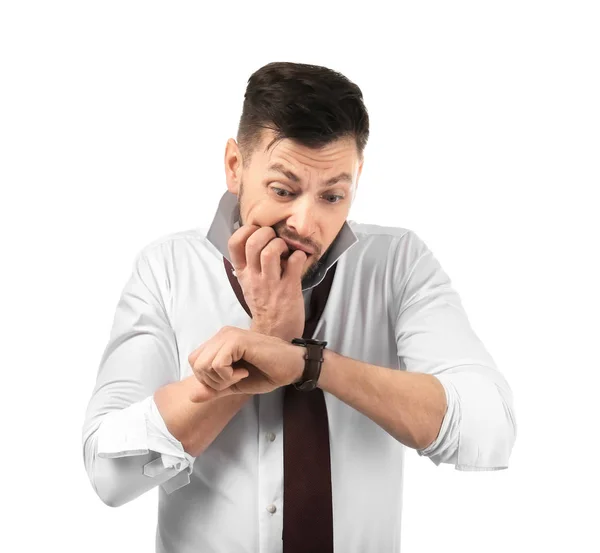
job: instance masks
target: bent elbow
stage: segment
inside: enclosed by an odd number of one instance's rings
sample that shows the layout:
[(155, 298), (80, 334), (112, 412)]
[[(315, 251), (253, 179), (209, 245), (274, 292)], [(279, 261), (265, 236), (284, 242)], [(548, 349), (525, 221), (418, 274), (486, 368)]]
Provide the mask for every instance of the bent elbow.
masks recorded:
[(107, 479), (99, 478), (95, 482), (95, 489), (98, 496), (104, 504), (110, 507), (119, 507), (128, 502), (123, 493), (121, 488), (113, 481)]
[(122, 479), (124, 466), (121, 459), (113, 458), (112, 459), (99, 457), (97, 451), (97, 432), (93, 432), (84, 442), (83, 451), (84, 464), (91, 486), (96, 494), (104, 504), (110, 507), (117, 507), (122, 505), (126, 502), (123, 492), (123, 488), (119, 483)]
[(456, 468), (466, 470), (494, 470), (508, 468), (510, 456), (516, 439), (517, 429), (516, 419), (512, 399), (512, 393), (495, 385), (493, 393), (490, 387), (489, 401), (484, 406), (480, 403), (480, 409), (471, 409), (468, 414), (463, 414), (463, 421), (459, 443), (458, 463)]
[(508, 462), (516, 437), (517, 428), (511, 389), (501, 375), (495, 375), (495, 381), (491, 381), (488, 375), (481, 373), (479, 367), (470, 367), (466, 370), (439, 376), (444, 384), (449, 397), (448, 428), (439, 444), (431, 451), (423, 452), (433, 454), (433, 462), (451, 462), (459, 470), (493, 470), (508, 468)]
[(506, 395), (500, 387), (496, 386), (500, 397), (502, 411), (492, 418), (491, 423), (490, 433), (492, 437), (490, 443), (493, 450), (490, 456), (493, 458), (497, 456), (502, 459), (505, 459), (505, 466), (508, 467), (508, 461), (512, 451), (516, 439), (517, 431), (517, 424), (511, 395)]
[(123, 505), (131, 499), (126, 498), (122, 480), (119, 475), (118, 465), (122, 465), (123, 458), (112, 458), (114, 459), (101, 458), (96, 456), (93, 461), (91, 474), (90, 475), (90, 480), (96, 494), (104, 504), (110, 507), (118, 507)]

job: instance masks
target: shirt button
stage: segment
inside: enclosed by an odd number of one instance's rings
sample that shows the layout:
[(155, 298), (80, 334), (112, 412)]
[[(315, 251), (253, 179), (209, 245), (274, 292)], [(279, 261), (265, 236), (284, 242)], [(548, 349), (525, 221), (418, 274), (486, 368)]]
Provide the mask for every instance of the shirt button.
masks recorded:
[(273, 504), (270, 505), (266, 507), (267, 511), (272, 514), (276, 512), (276, 506)]
[(266, 439), (272, 442), (273, 441), (275, 440), (276, 436), (274, 433), (270, 432), (269, 431), (266, 435)]

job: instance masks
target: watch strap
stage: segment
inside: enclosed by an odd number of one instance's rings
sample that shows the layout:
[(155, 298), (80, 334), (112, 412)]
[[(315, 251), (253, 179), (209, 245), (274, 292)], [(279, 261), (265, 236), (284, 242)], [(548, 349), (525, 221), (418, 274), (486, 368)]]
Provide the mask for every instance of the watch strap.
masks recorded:
[(296, 389), (302, 391), (311, 391), (316, 388), (322, 367), (323, 357), (323, 350), (328, 342), (310, 339), (298, 338), (293, 338), (292, 344), (306, 347), (305, 365), (301, 380), (293, 384)]

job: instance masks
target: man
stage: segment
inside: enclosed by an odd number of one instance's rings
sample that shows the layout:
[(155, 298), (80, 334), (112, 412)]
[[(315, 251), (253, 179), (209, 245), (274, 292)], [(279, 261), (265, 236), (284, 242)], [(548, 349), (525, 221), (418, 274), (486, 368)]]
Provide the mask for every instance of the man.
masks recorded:
[(370, 125), (360, 89), (341, 74), (319, 66), (271, 62), (249, 78), (237, 139), (227, 141), (225, 156), (226, 191), (210, 227), (179, 232), (154, 240), (140, 251), (119, 302), (83, 427), (84, 463), (95, 491), (106, 504), (117, 507), (160, 485), (156, 550), (163, 552), (294, 552), (298, 551), (399, 552), (404, 447), (408, 446), (437, 464), (449, 463), (462, 470), (505, 469), (517, 434), (511, 390), (472, 328), (449, 278), (423, 241), (409, 229), (355, 223), (346, 219), (358, 187)]

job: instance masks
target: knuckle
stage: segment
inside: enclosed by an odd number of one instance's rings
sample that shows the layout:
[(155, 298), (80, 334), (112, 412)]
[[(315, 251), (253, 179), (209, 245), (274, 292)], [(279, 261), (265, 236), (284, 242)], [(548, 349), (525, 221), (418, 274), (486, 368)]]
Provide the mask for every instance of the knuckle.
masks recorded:
[(239, 329), (237, 327), (228, 325), (224, 327), (223, 326), (222, 330), (224, 334), (228, 336), (231, 334), (237, 333)]
[(261, 233), (261, 229), (259, 229), (255, 231), (247, 238), (247, 243), (250, 244), (254, 244), (258, 240), (260, 240)]
[(278, 252), (274, 251), (271, 247), (267, 247), (262, 250), (261, 254), (261, 259), (270, 259), (274, 257), (275, 257)]
[(288, 251), (287, 245), (284, 240), (279, 238), (275, 238), (269, 242), (267, 246), (262, 250), (261, 254), (261, 258), (266, 259), (278, 258), (282, 256), (280, 255)]
[(260, 227), (258, 232), (261, 232), (264, 237), (266, 237), (270, 235), (274, 236), (275, 234), (275, 230), (270, 226), (262, 226), (264, 227)]
[(255, 245), (265, 242), (265, 240), (270, 239), (275, 236), (275, 230), (271, 227), (266, 226), (264, 227), (260, 227), (257, 231), (252, 234), (248, 240), (248, 243)]
[(195, 375), (197, 377), (201, 377), (203, 373), (202, 369), (197, 362), (196, 364), (192, 366), (192, 371)]

